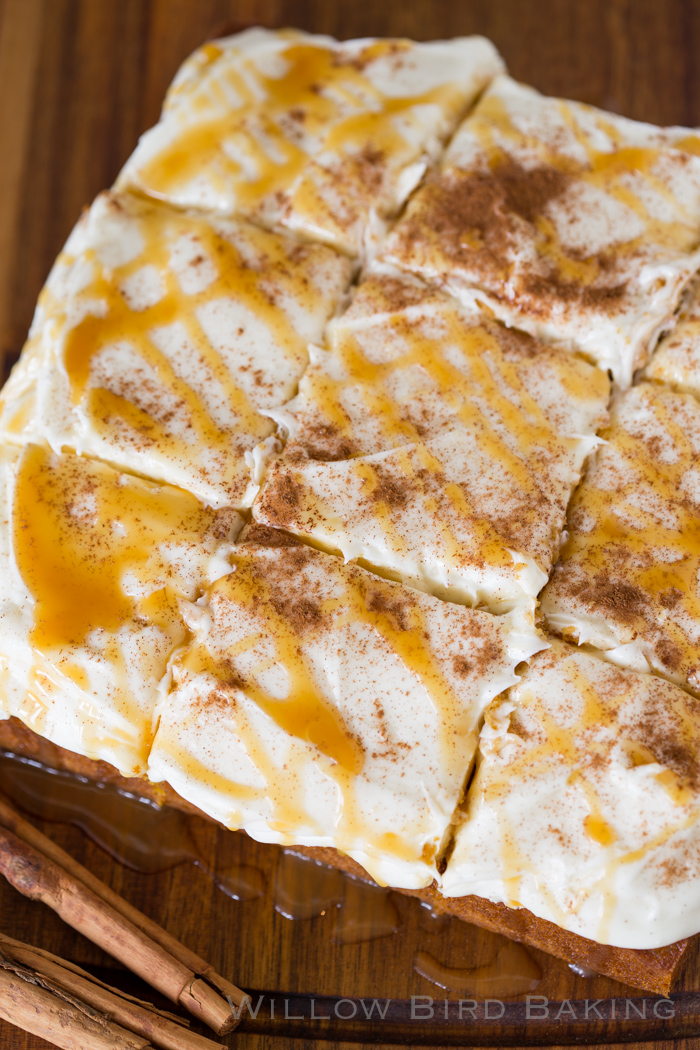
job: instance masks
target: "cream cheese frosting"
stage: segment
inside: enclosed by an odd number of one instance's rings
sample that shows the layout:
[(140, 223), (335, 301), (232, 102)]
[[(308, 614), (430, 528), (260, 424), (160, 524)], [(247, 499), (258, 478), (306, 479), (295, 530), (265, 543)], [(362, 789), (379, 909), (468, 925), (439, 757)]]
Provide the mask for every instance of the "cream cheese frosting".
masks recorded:
[(619, 386), (628, 386), (636, 369), (643, 365), (660, 331), (668, 325), (683, 289), (700, 263), (700, 135), (686, 128), (653, 128), (579, 103), (546, 97), (504, 75), (495, 79), (453, 138), (438, 170), (411, 199), (406, 214), (389, 237), (382, 257), (388, 262), (433, 280), (469, 302), (475, 298), (487, 304), (500, 319), (554, 344), (579, 350), (613, 374)]
[(78, 223), (56, 263), (41, 296), (26, 349), (0, 399), (0, 431), (9, 441), (47, 441), (52, 447), (100, 457), (118, 467), (185, 488), (212, 505), (249, 506), (257, 489), (265, 460), (275, 448), (274, 425), (263, 413), (293, 393), (308, 361), (307, 344), (320, 340), (326, 322), (343, 298), (350, 276), (350, 262), (322, 245), (304, 245), (244, 223), (222, 220), (208, 221), (125, 195), (104, 193)]
[(611, 424), (571, 504), (567, 525), (568, 538), (551, 578), (541, 597), (541, 608), (550, 629), (572, 641), (606, 650), (609, 658), (621, 666), (651, 670), (700, 694), (700, 472), (700, 406), (694, 397), (644, 382), (621, 395), (611, 407)]
[(492, 44), (480, 37), (418, 43), (405, 40), (357, 40), (340, 43), (330, 37), (256, 28), (203, 46), (183, 64), (168, 94), (160, 122), (144, 135), (117, 183), (183, 207), (194, 207), (227, 215), (243, 215), (269, 226), (283, 226), (355, 255), (378, 234), (387, 218), (395, 215), (474, 98), (504, 66)]
[(432, 882), (474, 756), (482, 712), (490, 700), (517, 679), (513, 668), (543, 645), (533, 630), (520, 630), (520, 619), (457, 607), (378, 577), (300, 543), (283, 533), (254, 526), (243, 533), (234, 553), (234, 572), (215, 583), (201, 600), (184, 611), (194, 638), (171, 663), (174, 686), (162, 703), (148, 769), (151, 780), (167, 780), (180, 795), (229, 827), (241, 828), (260, 841), (337, 847), (357, 860), (379, 882), (413, 889)]
[(700, 908), (700, 732), (696, 700), (681, 689), (653, 675), (620, 670), (594, 654), (554, 641), (551, 648), (535, 656), (521, 680), (488, 708), (480, 737), (477, 772), (466, 798), (464, 821), (457, 830), (454, 849), (440, 882), (446, 896), (476, 895), (527, 910), (565, 929), (604, 944), (647, 949), (671, 943), (696, 933)]
[(120, 473), (101, 463), (69, 454), (60, 455), (31, 443), (23, 448), (0, 446), (0, 717), (14, 716), (54, 743), (90, 758), (108, 761), (126, 776), (145, 772), (160, 684), (173, 650), (184, 641), (187, 629), (178, 607), (179, 599), (196, 600), (206, 586), (230, 570), (230, 553), (242, 522), (236, 511), (207, 509), (188, 493)]
[(447, 599), (502, 611), (518, 603), (529, 606), (545, 582), (558, 548), (568, 501), (589, 451), (596, 446), (595, 430), (605, 423), (609, 384), (607, 375), (581, 358), (541, 344), (409, 279), (375, 274), (361, 282), (352, 306), (329, 326), (328, 348), (315, 351), (295, 399), (274, 415), (288, 437), (284, 455), (273, 463), (253, 510), (257, 521), (291, 531), (320, 546)]

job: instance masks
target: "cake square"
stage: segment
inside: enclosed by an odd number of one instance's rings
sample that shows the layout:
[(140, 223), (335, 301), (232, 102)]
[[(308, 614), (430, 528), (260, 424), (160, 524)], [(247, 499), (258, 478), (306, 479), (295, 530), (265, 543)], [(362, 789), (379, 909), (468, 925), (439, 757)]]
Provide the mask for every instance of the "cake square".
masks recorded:
[(358, 861), (379, 883), (412, 888), (428, 885), (437, 873), (436, 864), (450, 836), (451, 820), (473, 760), (482, 712), (490, 700), (515, 680), (514, 667), (544, 644), (533, 630), (522, 631), (517, 620), (451, 605), (384, 579), (305, 545), (286, 534), (253, 525), (242, 533), (233, 556), (234, 572), (214, 584), (200, 601), (184, 609), (193, 638), (172, 663), (173, 687), (159, 708), (159, 722), (147, 769), (151, 781), (166, 780), (178, 794), (230, 828), (242, 828), (256, 840), (338, 848)]
[(274, 425), (263, 413), (293, 393), (308, 361), (307, 343), (320, 340), (325, 325), (343, 297), (350, 278), (350, 262), (322, 245), (301, 244), (245, 223), (203, 219), (122, 194), (104, 193), (78, 223), (56, 263), (41, 295), (27, 348), (0, 398), (0, 430), (8, 441), (40, 441), (104, 459), (118, 467), (182, 487), (212, 505), (250, 506), (266, 459), (275, 447)]
[(605, 422), (609, 383), (606, 374), (579, 357), (540, 344), (409, 278), (374, 274), (362, 281), (351, 308), (329, 326), (328, 349), (315, 351), (295, 398), (274, 416), (289, 435), (283, 456), (272, 464), (253, 511), (257, 521), (301, 535), (313, 543), (444, 598), (501, 612), (519, 603), (531, 608), (557, 553), (568, 502), (587, 455), (596, 444), (595, 430)]
[(226, 215), (242, 215), (272, 227), (283, 226), (356, 255), (380, 233), (385, 221), (396, 214), (473, 99), (504, 66), (493, 45), (480, 37), (420, 43), (403, 40), (359, 40), (344, 42), (291, 30), (274, 31), (258, 28), (204, 45), (183, 64), (168, 94), (160, 122), (144, 135), (117, 183), (183, 207), (193, 207)]
[(612, 404), (610, 428), (604, 434), (605, 442), (593, 457), (582, 484), (572, 500), (567, 526), (568, 538), (550, 581), (541, 596), (541, 608), (550, 629), (569, 640), (606, 650), (609, 658), (621, 666), (653, 671), (700, 694), (700, 596), (698, 582), (700, 567), (700, 405), (693, 396), (643, 382), (617, 398)]
[(450, 897), (472, 894), (531, 912), (583, 937), (624, 948), (659, 948), (695, 933), (700, 905), (700, 729), (695, 698), (657, 676), (618, 669), (597, 655), (554, 641), (551, 648), (536, 655), (518, 683), (488, 708), (480, 738), (477, 772), (469, 788), (454, 848), (441, 881), (442, 892)]
[(208, 584), (230, 571), (230, 552), (242, 522), (235, 510), (207, 508), (185, 492), (121, 473), (99, 462), (69, 454), (55, 454), (44, 446), (28, 444), (23, 448), (0, 444), (0, 717), (15, 716), (46, 739), (79, 754), (111, 763), (127, 777), (145, 771), (159, 689), (173, 650), (185, 640), (187, 631), (178, 606), (179, 599), (196, 600)]
[(503, 75), (495, 79), (452, 139), (439, 169), (416, 194), (386, 244), (384, 261), (433, 280), (469, 302), (477, 298), (506, 323), (522, 328), (545, 341), (581, 351), (611, 373), (620, 387), (629, 385), (635, 370), (643, 365), (660, 331), (668, 325), (683, 289), (700, 264), (700, 135), (685, 128), (657, 128), (594, 109), (584, 104), (543, 96)]
[(689, 286), (684, 297), (675, 327), (661, 339), (644, 372), (644, 377), (652, 381), (665, 384), (676, 390), (695, 394), (700, 398), (700, 281), (694, 279)]

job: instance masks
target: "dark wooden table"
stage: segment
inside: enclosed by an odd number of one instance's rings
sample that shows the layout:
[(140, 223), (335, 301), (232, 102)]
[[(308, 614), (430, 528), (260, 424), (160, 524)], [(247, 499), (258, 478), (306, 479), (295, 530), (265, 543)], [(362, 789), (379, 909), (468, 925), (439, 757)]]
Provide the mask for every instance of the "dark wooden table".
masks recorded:
[[(339, 36), (403, 35), (419, 39), (475, 33), (488, 35), (500, 49), (513, 75), (544, 91), (590, 102), (635, 118), (658, 123), (700, 125), (700, 3), (687, 0), (338, 0), (0, 0), (0, 352), (7, 367), (21, 349), (37, 295), (51, 264), (82, 208), (114, 178), (142, 131), (156, 121), (165, 89), (183, 58), (206, 38), (255, 23), (272, 27), (290, 25)], [(206, 935), (216, 892), (194, 869), (182, 867), (160, 876), (140, 876), (116, 865), (76, 829), (57, 824), (53, 832), (60, 841), (157, 919), (187, 937), (194, 948), (236, 960), (237, 951), (220, 928), (212, 948)], [(43, 908), (20, 899), (3, 883), (0, 887), (0, 928), (86, 963), (106, 960)], [(239, 955), (270, 978), (262, 987), (288, 987), (295, 960), (290, 936), (279, 916), (268, 930), (259, 904), (241, 906), (246, 915)], [(310, 1046), (306, 1042), (243, 1034), (232, 1045), (283, 1050)], [(23, 1050), (47, 1045), (0, 1023), (0, 1047)], [(371, 974), (373, 954), (369, 949), (348, 957), (349, 981), (355, 981), (357, 966)], [(189, 901), (184, 931), (181, 906), (175, 918), (175, 902)], [(698, 1045), (696, 1040), (680, 1040), (673, 1044), (679, 1050)], [(655, 1042), (634, 1045), (659, 1048), (672, 1045)], [(415, 988), (421, 994), (431, 989), (426, 983)]]

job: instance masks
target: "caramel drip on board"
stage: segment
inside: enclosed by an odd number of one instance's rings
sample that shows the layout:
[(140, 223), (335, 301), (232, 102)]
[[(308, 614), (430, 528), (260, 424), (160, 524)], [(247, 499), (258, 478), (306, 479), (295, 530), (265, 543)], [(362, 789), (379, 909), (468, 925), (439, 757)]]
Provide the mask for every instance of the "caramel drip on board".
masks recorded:
[(333, 920), (329, 940), (335, 944), (358, 944), (394, 934), (401, 927), (401, 918), (392, 899), (392, 892), (348, 876), (291, 850), (284, 850), (278, 858), (274, 892), (275, 910), (288, 919), (301, 920), (330, 916)]
[(419, 951), (414, 958), (414, 970), (428, 981), (444, 989), (466, 995), (485, 998), (493, 996), (513, 997), (533, 990), (542, 980), (542, 970), (532, 955), (520, 943), (509, 941), (497, 953), (491, 962), (472, 968), (449, 967), (439, 962), (429, 952)]
[[(52, 770), (35, 761), (0, 752), (0, 788), (24, 810), (42, 821), (74, 824), (118, 862), (134, 870), (148, 874), (160, 873), (180, 864), (191, 863), (211, 879), (223, 893), (237, 901), (252, 901), (267, 895), (268, 880), (263, 870), (254, 864), (243, 862), (231, 863), (225, 849), (213, 848), (214, 827), (200, 827), (200, 821), (168, 806), (163, 807), (108, 783), (88, 780), (71, 773)], [(389, 936), (400, 928), (402, 921), (390, 891), (347, 876), (341, 872), (289, 850), (275, 852), (276, 863), (273, 890), (274, 909), (280, 914), (292, 920), (320, 918), (328, 915), (334, 921), (325, 929), (331, 944), (358, 944)]]
[(341, 872), (310, 860), (290, 850), (284, 850), (279, 857), (276, 868), (274, 891), (274, 907), (279, 914), (291, 920), (302, 920), (325, 916), (329, 912), (339, 908), (343, 901), (345, 877)]
[(118, 862), (134, 870), (148, 874), (158, 873), (184, 863), (191, 863), (211, 878), (222, 892), (236, 900), (245, 901), (257, 899), (265, 894), (267, 885), (264, 873), (254, 865), (243, 863), (218, 863), (218, 855), (198, 844), (195, 822), (179, 810), (159, 805), (105, 782), (94, 781), (63, 771), (52, 770), (36, 762), (0, 752), (0, 788), (24, 810), (42, 821), (74, 824)]

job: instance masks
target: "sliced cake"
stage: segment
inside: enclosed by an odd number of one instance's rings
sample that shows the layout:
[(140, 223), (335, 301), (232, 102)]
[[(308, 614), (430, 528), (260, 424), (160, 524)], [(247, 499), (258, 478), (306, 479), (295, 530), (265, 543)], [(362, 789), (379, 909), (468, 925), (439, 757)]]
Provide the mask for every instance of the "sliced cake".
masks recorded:
[(676, 390), (692, 393), (700, 398), (700, 282), (696, 278), (688, 288), (675, 327), (660, 342), (645, 370), (644, 375), (649, 380), (665, 384)]
[(610, 428), (604, 432), (605, 443), (596, 453), (571, 504), (567, 523), (568, 539), (540, 602), (549, 628), (569, 640), (606, 650), (610, 659), (621, 666), (651, 670), (700, 694), (700, 475), (697, 464), (700, 453), (700, 404), (691, 396), (646, 383), (626, 391), (612, 404)]
[(291, 30), (276, 32), (258, 28), (205, 45), (185, 62), (168, 93), (160, 122), (144, 135), (117, 183), (183, 207), (194, 207), (224, 215), (243, 215), (269, 226), (284, 226), (353, 254), (359, 253), (381, 233), (385, 219), (395, 215), (476, 95), (504, 66), (492, 44), (480, 37), (421, 43), (404, 40), (357, 40), (344, 42)]
[(293, 393), (308, 362), (307, 343), (320, 340), (325, 324), (343, 298), (350, 276), (349, 261), (324, 246), (299, 243), (248, 224), (222, 220), (208, 221), (123, 194), (104, 193), (79, 222), (58, 259), (41, 296), (27, 347), (0, 399), (0, 431), (9, 441), (45, 441), (57, 450), (67, 447), (159, 481), (180, 485), (213, 505), (249, 506), (255, 493), (265, 459), (275, 447), (274, 425), (263, 413)]
[(480, 738), (477, 773), (470, 786), (453, 851), (441, 882), (441, 891), (449, 897), (471, 894), (518, 909), (522, 908), (567, 930), (606, 945), (637, 949), (657, 948), (695, 934), (700, 906), (700, 724), (697, 699), (657, 676), (618, 669), (596, 655), (554, 640), (552, 647), (535, 656), (520, 682), (488, 709)]
[(105, 464), (70, 454), (55, 454), (44, 446), (0, 447), (0, 715), (17, 717), (36, 732), (59, 745), (93, 759), (104, 759), (127, 776), (145, 772), (160, 684), (174, 649), (184, 641), (188, 630), (179, 610), (180, 599), (196, 600), (208, 584), (230, 571), (230, 552), (242, 521), (234, 511), (206, 508), (188, 493), (117, 472)]
[(242, 828), (261, 841), (335, 847), (357, 860), (379, 883), (412, 888), (428, 885), (437, 874), (437, 863), (450, 836), (451, 822), (473, 762), (482, 713), (489, 701), (517, 679), (513, 669), (543, 645), (533, 630), (522, 630), (518, 619), (454, 606), (376, 576), (309, 547), (280, 532), (254, 526), (243, 533), (234, 553), (232, 573), (216, 582), (200, 601), (183, 609), (193, 637), (172, 663), (173, 687), (160, 705), (158, 727), (149, 759), (149, 779), (168, 782), (180, 796), (229, 827)]
[(430, 291), (410, 279), (373, 275), (361, 283), (351, 308), (330, 326), (328, 349), (315, 351), (296, 398), (275, 416), (288, 436), (284, 455), (273, 464), (253, 511), (257, 521), (289, 530), (312, 542), (450, 600), (502, 611), (519, 602), (529, 606), (544, 584), (558, 550), (567, 504), (587, 455), (597, 442), (595, 432), (605, 422), (609, 383), (607, 375), (579, 357), (539, 344), (528, 335), (511, 331), (438, 291)]
[(495, 80), (455, 135), (437, 171), (416, 194), (385, 248), (384, 261), (433, 280), (467, 301), (485, 302), (500, 319), (557, 345), (577, 349), (611, 372), (620, 386), (630, 385), (634, 370), (643, 365), (658, 334), (668, 324), (685, 285), (700, 263), (700, 136), (683, 128), (659, 128), (636, 122), (577, 103), (543, 96), (503, 75)]

